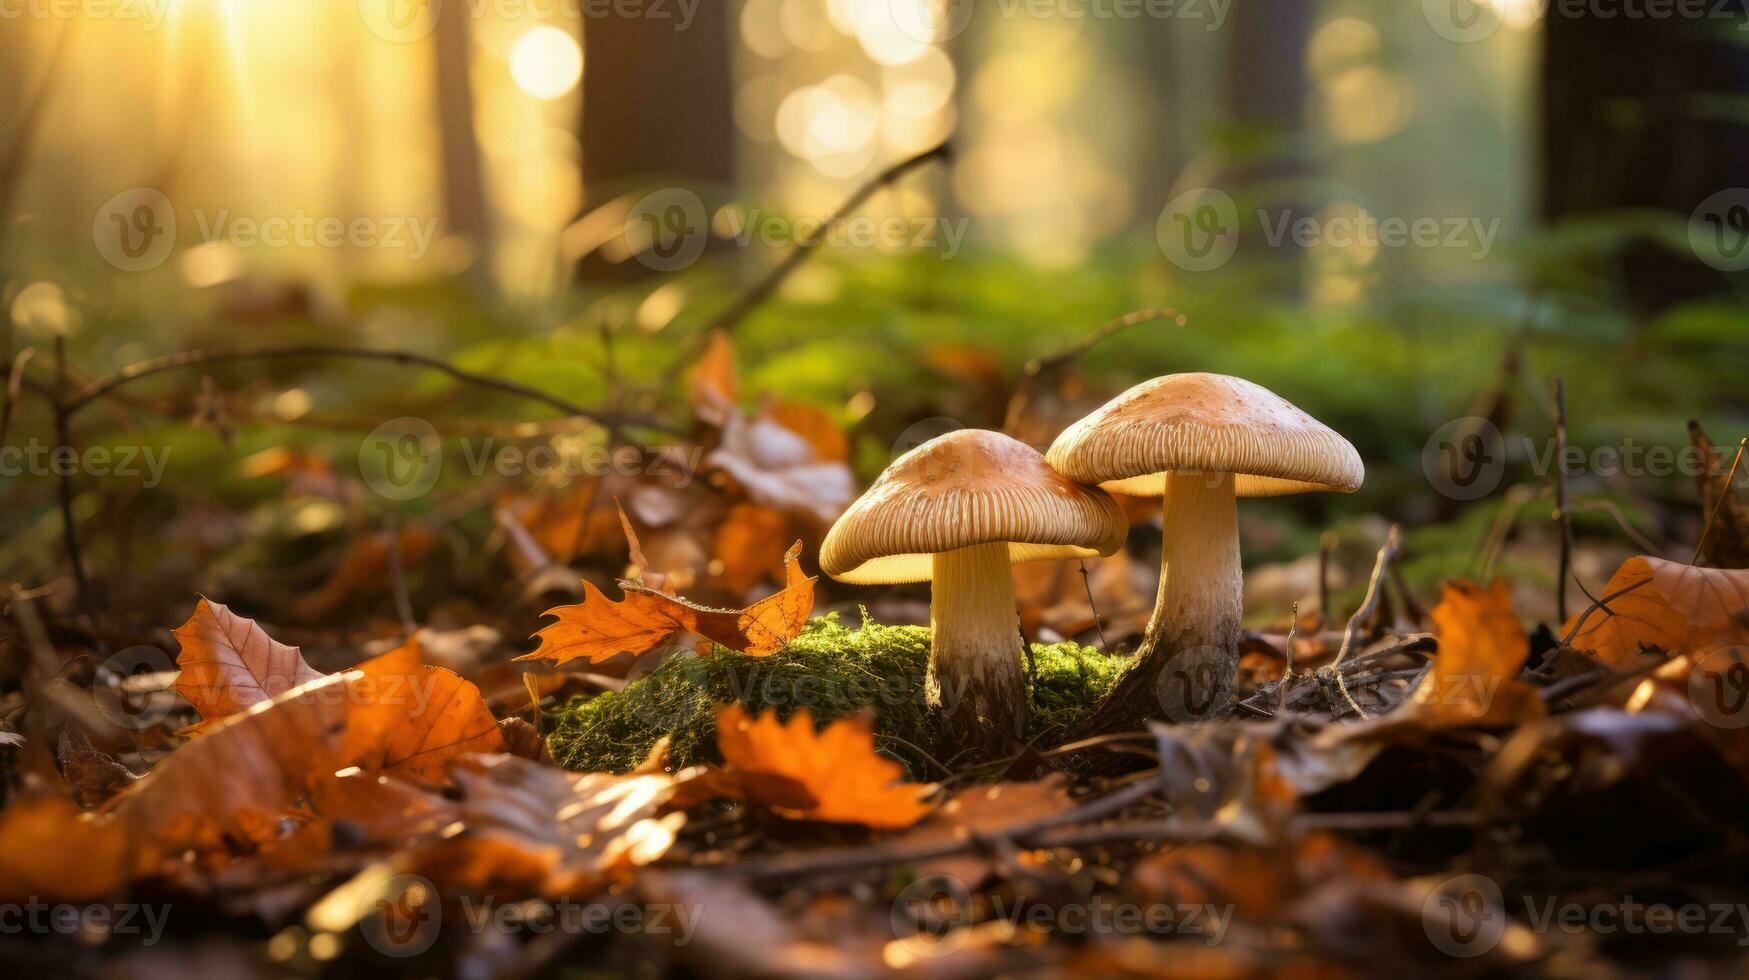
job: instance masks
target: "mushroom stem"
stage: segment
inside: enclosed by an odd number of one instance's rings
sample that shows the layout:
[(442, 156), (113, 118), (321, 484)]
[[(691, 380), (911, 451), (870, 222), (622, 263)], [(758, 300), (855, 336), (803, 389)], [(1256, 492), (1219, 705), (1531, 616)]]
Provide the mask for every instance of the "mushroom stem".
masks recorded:
[(947, 718), (946, 737), (988, 758), (1006, 752), (1010, 739), (1022, 736), (1027, 716), (1022, 644), (1016, 617), (1015, 595), (1007, 543), (993, 542), (936, 554), (933, 558), (931, 618), (933, 640), (928, 691), (932, 701), (942, 706)]
[[(1233, 474), (1169, 473), (1163, 505), (1164, 531), (1161, 584), (1156, 607), (1135, 661), (1086, 719), (1076, 726), (1065, 741), (1113, 732), (1139, 729), (1146, 718), (1162, 718), (1182, 724), (1218, 720), (1230, 706), (1242, 617), (1243, 583), (1240, 561)], [(1085, 773), (1107, 772), (1124, 761), (1111, 753), (1083, 753), (1067, 762)]]
[[(1164, 533), (1161, 566), (1161, 581), (1155, 609), (1146, 632), (1140, 655), (1176, 658), (1182, 653), (1206, 660), (1210, 650), (1227, 655), (1236, 654), (1243, 610), (1243, 585), (1236, 514), (1235, 479), (1234, 474), (1184, 473), (1169, 473), (1162, 503)], [(1230, 684), (1230, 670), (1221, 683)]]

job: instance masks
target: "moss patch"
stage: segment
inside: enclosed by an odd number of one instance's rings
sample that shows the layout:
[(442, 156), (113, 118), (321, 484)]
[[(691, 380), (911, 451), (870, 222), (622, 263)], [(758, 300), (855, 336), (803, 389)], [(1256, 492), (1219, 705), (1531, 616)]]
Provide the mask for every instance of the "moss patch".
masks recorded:
[[(671, 760), (676, 766), (715, 760), (714, 705), (733, 701), (758, 714), (774, 707), (784, 717), (803, 706), (822, 724), (872, 705), (876, 714), (876, 745), (918, 778), (938, 778), (933, 720), (923, 694), (930, 638), (927, 628), (869, 625), (853, 631), (839, 624), (834, 613), (810, 623), (785, 650), (766, 658), (719, 650), (710, 656), (670, 655), (657, 669), (618, 692), (573, 700), (550, 714), (548, 747), (559, 764), (581, 771), (626, 771), (640, 764), (661, 735), (672, 735)], [(1027, 736), (1037, 744), (1047, 744), (1076, 720), (1107, 690), (1129, 660), (1070, 643), (1033, 645), (1028, 668), (1033, 717)]]

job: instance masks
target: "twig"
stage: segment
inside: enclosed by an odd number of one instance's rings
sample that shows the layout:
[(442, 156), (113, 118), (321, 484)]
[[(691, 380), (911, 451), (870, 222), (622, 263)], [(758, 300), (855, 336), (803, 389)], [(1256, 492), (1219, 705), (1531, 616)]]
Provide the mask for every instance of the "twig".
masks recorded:
[(392, 516), (388, 522), (385, 533), (387, 534), (386, 551), (388, 569), (397, 611), (406, 637), (410, 638), (418, 629), (404, 577), (399, 530)]
[(1358, 640), (1361, 627), (1376, 611), (1382, 592), (1382, 581), (1386, 567), (1393, 560), (1400, 548), (1400, 527), (1392, 525), (1383, 546), (1378, 554), (1363, 603), (1350, 619), (1344, 634), (1342, 645), (1331, 665), (1340, 691), (1350, 706), (1360, 718), (1365, 719), (1369, 717), (1353, 698), (1348, 689), (1339, 668)]
[(1172, 319), (1179, 327), (1188, 324), (1188, 318), (1182, 313), (1172, 308), (1156, 307), (1134, 311), (1109, 321), (1096, 330), (1056, 353), (1029, 361), (1025, 367), (1026, 376), (1036, 376), (1079, 358), (1107, 339), (1135, 325), (1157, 319)]
[(1737, 470), (1744, 454), (1745, 448), (1749, 446), (1749, 435), (1740, 440), (1737, 450), (1719, 493), (1707, 518), (1690, 563), (1692, 565), (1698, 565), (1707, 539), (1717, 516), (1732, 488)]
[(103, 396), (136, 380), (172, 370), (210, 364), (257, 360), (308, 358), (346, 358), (384, 361), (431, 368), (460, 381), (542, 403), (572, 416), (587, 418), (606, 425), (615, 422), (654, 426), (651, 421), (606, 414), (552, 394), (508, 380), (463, 369), (441, 359), (410, 351), (313, 345), (294, 345), (282, 347), (192, 350), (135, 363), (88, 384), (62, 407), (68, 415), (74, 414)]
[(1338, 543), (1338, 537), (1334, 531), (1326, 530), (1320, 537), (1318, 557), (1317, 584), (1321, 625), (1329, 624), (1331, 611), (1330, 600), (1329, 565), (1334, 550)]
[(24, 348), (12, 361), (11, 369), (5, 389), (4, 406), (0, 410), (0, 446), (8, 445), (10, 426), (17, 403), (23, 376), (24, 368), (35, 354), (35, 348)]
[(1622, 532), (1645, 554), (1658, 554), (1665, 550), (1655, 544), (1640, 531), (1634, 527), (1620, 507), (1612, 501), (1603, 499), (1577, 500), (1570, 502), (1569, 509), (1580, 512), (1598, 510), (1610, 515)]
[(1556, 597), (1557, 619), (1564, 622), (1567, 617), (1566, 589), (1569, 570), (1571, 566), (1572, 528), (1570, 515), (1567, 506), (1566, 467), (1567, 437), (1563, 378), (1556, 376), (1552, 383), (1555, 419), (1556, 445), (1555, 483), (1556, 505), (1555, 517), (1559, 523), (1560, 542)]
[[(75, 520), (73, 474), (76, 467), (70, 464), (56, 468), (64, 543), (74, 580), (76, 603), (94, 637), (97, 621), (77, 534)], [(65, 336), (57, 335), (54, 340), (56, 382), (53, 408), (57, 443), (56, 456), (64, 453), (76, 457), (70, 430), (70, 413), (64, 400), (67, 381)]]
[(1090, 607), (1099, 636), (1101, 651), (1108, 651), (1108, 645), (1103, 629), (1102, 620), (1098, 612), (1091, 588), (1089, 575), (1084, 559), (1079, 561), (1080, 573), (1089, 602)]
[(812, 253), (826, 238), (830, 231), (840, 224), (877, 191), (894, 183), (913, 170), (938, 160), (946, 161), (952, 158), (951, 141), (944, 141), (936, 146), (892, 165), (862, 185), (822, 222), (813, 236), (797, 241), (789, 254), (781, 262), (710, 321), (683, 350), (665, 372), (664, 381), (671, 381), (686, 367), (695, 361), (715, 331), (732, 332), (741, 321), (769, 297)]
[(1614, 615), (1607, 603), (1651, 582), (1652, 578), (1649, 574), (1647, 577), (1606, 595), (1598, 599), (1579, 616), (1573, 626), (1561, 639), (1560, 643), (1563, 647), (1569, 645), (1572, 639), (1581, 631), (1593, 612), (1601, 608), (1608, 615)]
[(1298, 631), (1298, 620), (1299, 604), (1296, 600), (1292, 605), (1290, 627), (1284, 647), (1285, 666), (1283, 675), (1278, 682), (1277, 693), (1276, 714), (1279, 715), (1285, 708), (1287, 691), (1294, 677), (1294, 652), (1293, 647)]

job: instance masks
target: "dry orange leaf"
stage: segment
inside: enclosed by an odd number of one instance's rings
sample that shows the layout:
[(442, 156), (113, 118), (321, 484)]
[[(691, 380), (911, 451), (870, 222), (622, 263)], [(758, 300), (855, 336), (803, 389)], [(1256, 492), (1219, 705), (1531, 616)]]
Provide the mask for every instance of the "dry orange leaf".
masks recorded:
[(173, 689), (193, 704), (208, 724), (321, 677), (302, 657), (299, 648), (274, 641), (252, 620), (236, 615), (225, 606), (202, 598), (188, 621), (172, 632), (182, 647), (176, 663), (182, 669)]
[(464, 832), (431, 843), (413, 857), (418, 872), (438, 881), (483, 892), (514, 892), (555, 896), (591, 894), (625, 871), (658, 859), (668, 850), (685, 818), (683, 813), (658, 814), (682, 781), (695, 777), (697, 769), (674, 774), (639, 772), (622, 776), (599, 773), (577, 774), (511, 755), (477, 755), (458, 762), (450, 768), (461, 795), (459, 818)]
[(446, 763), (467, 753), (503, 751), (504, 742), (496, 719), (475, 684), (446, 669), (422, 663), (415, 640), (362, 664), (350, 673), (349, 711), (342, 748), (342, 763), (434, 784), (443, 781)]
[[(1563, 635), (1572, 634), (1570, 646), (1590, 653), (1610, 669), (1625, 673), (1642, 669), (1664, 658), (1749, 640), (1749, 570), (1701, 568), (1641, 555), (1624, 561), (1606, 585), (1601, 595), (1623, 593), (1607, 600), (1608, 611), (1600, 608), (1574, 616), (1563, 628)], [(1662, 651), (1664, 657), (1646, 653), (1650, 650)]]
[(13, 902), (53, 900), (82, 901), (101, 899), (117, 889), (126, 877), (126, 829), (105, 816), (84, 813), (76, 803), (62, 796), (21, 797), (0, 810), (0, 901)]
[(744, 595), (768, 577), (783, 576), (785, 551), (782, 542), (788, 539), (788, 520), (777, 511), (751, 503), (738, 503), (732, 507), (715, 533), (713, 552), (722, 565), (717, 577), (727, 590), (737, 595)]
[(819, 460), (845, 462), (849, 460), (849, 439), (835, 420), (823, 410), (815, 406), (791, 402), (777, 402), (767, 406), (765, 411), (769, 418), (805, 439)]
[(627, 582), (620, 583), (627, 597), (618, 603), (608, 599), (593, 585), (584, 581), (585, 602), (552, 608), (546, 612), (558, 621), (538, 631), (539, 647), (519, 660), (543, 660), (561, 664), (584, 657), (594, 664), (622, 653), (640, 654), (656, 648), (672, 633), (686, 629), (725, 647), (761, 657), (775, 653), (802, 631), (813, 606), (815, 578), (803, 575), (796, 560), (803, 545), (798, 541), (785, 556), (786, 588), (742, 610), (716, 610)]
[(901, 782), (902, 767), (874, 751), (871, 719), (865, 715), (844, 717), (817, 732), (807, 709), (796, 710), (787, 723), (779, 722), (775, 710), (753, 720), (739, 705), (720, 705), (717, 712), (717, 743), (726, 765), (718, 790), (764, 806), (785, 818), (859, 824), (878, 829), (901, 829), (914, 825), (931, 811), (921, 798), (934, 787)]
[(698, 362), (688, 371), (687, 378), (691, 401), (698, 416), (713, 425), (720, 425), (735, 413), (738, 387), (734, 345), (727, 332), (719, 329), (711, 332), (705, 349)]
[(1467, 581), (1448, 581), (1441, 599), (1431, 613), (1440, 647), (1429, 669), (1409, 699), (1387, 717), (1392, 722), (1407, 722), (1429, 728), (1513, 724), (1542, 715), (1544, 707), (1538, 692), (1517, 678), (1530, 653), (1528, 636), (1513, 610), (1505, 581), (1497, 580), (1488, 589)]

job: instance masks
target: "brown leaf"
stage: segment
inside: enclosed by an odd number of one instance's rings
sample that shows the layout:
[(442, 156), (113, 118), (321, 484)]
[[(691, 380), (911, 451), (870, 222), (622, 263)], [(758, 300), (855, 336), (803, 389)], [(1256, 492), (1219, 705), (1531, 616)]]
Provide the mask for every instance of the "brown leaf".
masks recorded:
[(56, 760), (75, 801), (82, 807), (98, 806), (137, 780), (137, 776), (109, 754), (94, 747), (84, 731), (70, 724), (62, 730), (57, 748)]
[(934, 787), (901, 782), (902, 767), (874, 751), (871, 717), (862, 715), (840, 718), (817, 733), (810, 712), (798, 709), (786, 723), (779, 722), (775, 711), (753, 720), (739, 705), (720, 705), (717, 712), (717, 743), (725, 762), (725, 790), (789, 819), (859, 824), (878, 829), (900, 829), (912, 826), (930, 812), (922, 797)]
[(1692, 652), (1703, 652), (1749, 639), (1749, 570), (1702, 568), (1640, 555), (1624, 562), (1603, 588), (1603, 596), (1633, 589), (1607, 600), (1607, 608), (1575, 615), (1563, 628), (1563, 635), (1573, 633), (1570, 646), (1590, 653), (1611, 670), (1629, 674), (1665, 659)]
[(627, 582), (621, 582), (626, 598), (614, 603), (588, 582), (583, 582), (586, 598), (582, 604), (556, 607), (546, 612), (558, 621), (538, 631), (539, 647), (518, 660), (545, 660), (560, 664), (584, 657), (596, 663), (625, 652), (640, 654), (659, 647), (669, 634), (686, 629), (725, 647), (758, 656), (772, 655), (800, 633), (812, 610), (815, 578), (803, 575), (796, 560), (803, 545), (798, 541), (785, 556), (787, 583), (782, 590), (742, 610), (714, 609)]
[(462, 833), (429, 844), (413, 856), (418, 872), (443, 883), (483, 892), (574, 896), (592, 893), (633, 868), (657, 860), (667, 851), (685, 818), (683, 813), (657, 814), (681, 782), (697, 773), (577, 774), (510, 755), (480, 755), (459, 761), (450, 768), (462, 796), (459, 804)]
[(544, 613), (557, 619), (536, 634), (540, 642), (537, 650), (517, 660), (541, 660), (562, 664), (581, 658), (597, 664), (625, 652), (640, 654), (656, 648), (680, 626), (669, 612), (673, 605), (657, 594), (627, 589), (626, 598), (618, 603), (609, 599), (591, 583), (583, 581), (585, 600), (578, 604), (555, 607)]
[(0, 810), (0, 901), (13, 902), (52, 900), (85, 901), (100, 899), (119, 888), (126, 877), (127, 829), (105, 816), (83, 813), (75, 801), (59, 796), (21, 797)]
[[(994, 838), (1023, 825), (1067, 811), (1074, 803), (1068, 792), (1068, 780), (1059, 773), (1035, 782), (1011, 782), (973, 786), (957, 791), (925, 819), (893, 840), (898, 847), (961, 842), (975, 835)], [(993, 871), (993, 860), (983, 852), (945, 856), (922, 863), (920, 874), (951, 875), (974, 889)]]
[(512, 755), (538, 762), (550, 761), (544, 740), (537, 729), (528, 721), (519, 717), (508, 717), (499, 721), (499, 728), (505, 744), (505, 751)]
[(1381, 729), (1408, 724), (1423, 729), (1512, 725), (1542, 717), (1545, 705), (1535, 689), (1517, 678), (1530, 654), (1529, 637), (1513, 611), (1505, 581), (1497, 580), (1488, 589), (1465, 581), (1449, 581), (1439, 604), (1430, 612), (1439, 641), (1438, 652), (1418, 686), (1402, 704), (1379, 720)]
[(737, 411), (738, 386), (734, 344), (726, 331), (718, 329), (711, 332), (705, 349), (699, 360), (686, 374), (692, 404), (697, 415), (708, 423), (719, 426)]
[(723, 425), (721, 443), (705, 457), (705, 464), (728, 474), (753, 502), (825, 527), (839, 516), (855, 496), (855, 479), (847, 464), (840, 460), (822, 460), (806, 437), (767, 417), (748, 419), (735, 413)]
[(1697, 421), (1689, 421), (1689, 430), (1693, 447), (1703, 455), (1704, 465), (1696, 475), (1703, 517), (1716, 513), (1712, 519), (1713, 525), (1706, 540), (1705, 551), (1711, 565), (1729, 568), (1749, 568), (1749, 507), (1726, 480), (1729, 466)]
[(790, 402), (776, 402), (766, 407), (766, 414), (773, 421), (802, 437), (812, 448), (817, 459), (823, 461), (847, 462), (849, 458), (849, 441), (843, 430), (831, 416), (816, 406)]
[(421, 663), (416, 640), (360, 665), (350, 676), (349, 710), (342, 750), (342, 764), (430, 783), (442, 782), (446, 763), (467, 753), (503, 751), (504, 743), (498, 724), (476, 686), (453, 672)]
[(299, 648), (276, 642), (254, 621), (237, 615), (223, 605), (202, 598), (198, 602), (190, 619), (172, 633), (182, 646), (176, 663), (182, 669), (173, 689), (193, 704), (209, 724), (323, 676), (303, 660)]

